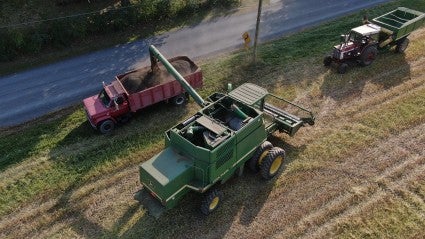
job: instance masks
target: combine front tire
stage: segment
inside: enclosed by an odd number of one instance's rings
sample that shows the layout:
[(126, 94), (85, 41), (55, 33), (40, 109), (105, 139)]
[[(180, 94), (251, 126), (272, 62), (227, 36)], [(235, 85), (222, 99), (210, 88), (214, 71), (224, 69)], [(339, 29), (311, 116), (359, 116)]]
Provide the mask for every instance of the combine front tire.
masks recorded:
[(263, 160), (265, 158), (269, 151), (273, 146), (269, 141), (265, 141), (259, 146), (251, 158), (248, 162), (248, 165), (250, 169), (254, 172), (258, 172), (260, 168), (261, 167), (259, 167)]
[(285, 151), (282, 149), (278, 147), (273, 147), (268, 153), (266, 157), (263, 161), (260, 167), (260, 171), (263, 178), (267, 180), (271, 179), (278, 173), (280, 168), (282, 167), (285, 156)]
[(363, 51), (360, 57), (360, 64), (363, 66), (367, 66), (371, 64), (375, 59), (378, 53), (377, 47), (375, 46), (369, 46)]
[(325, 67), (329, 67), (331, 65), (332, 61), (332, 57), (330, 56), (326, 56), (323, 61), (323, 63)]
[(107, 120), (105, 120), (99, 123), (98, 126), (99, 131), (103, 134), (110, 134), (113, 130), (115, 125), (113, 121), (109, 119)]
[(207, 194), (202, 202), (201, 207), (201, 211), (204, 215), (208, 215), (218, 208), (223, 196), (222, 192), (217, 189), (213, 189)]
[(405, 38), (401, 40), (397, 43), (396, 50), (396, 52), (400, 53), (404, 53), (408, 46), (410, 41), (408, 38)]
[(343, 74), (345, 74), (348, 68), (348, 64), (344, 63), (343, 63), (339, 65), (338, 68), (338, 73)]

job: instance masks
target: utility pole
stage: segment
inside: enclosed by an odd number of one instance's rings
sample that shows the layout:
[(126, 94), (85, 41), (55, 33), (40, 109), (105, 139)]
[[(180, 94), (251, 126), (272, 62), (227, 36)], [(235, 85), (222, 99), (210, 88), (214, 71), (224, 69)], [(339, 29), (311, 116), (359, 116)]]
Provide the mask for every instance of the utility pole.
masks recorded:
[(256, 25), (255, 37), (254, 41), (254, 45), (253, 49), (254, 49), (253, 59), (254, 63), (256, 62), (257, 48), (257, 44), (259, 32), (259, 28), (261, 15), (262, 7), (262, 0), (259, 0), (258, 11)]

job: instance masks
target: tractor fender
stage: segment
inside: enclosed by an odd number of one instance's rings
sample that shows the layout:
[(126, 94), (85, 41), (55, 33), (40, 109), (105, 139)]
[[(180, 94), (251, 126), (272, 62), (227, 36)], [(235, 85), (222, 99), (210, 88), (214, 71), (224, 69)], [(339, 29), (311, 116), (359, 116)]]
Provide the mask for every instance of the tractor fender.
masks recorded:
[(367, 49), (371, 47), (375, 47), (378, 48), (379, 44), (377, 43), (372, 43), (370, 44), (369, 44), (364, 47), (363, 48), (360, 55)]

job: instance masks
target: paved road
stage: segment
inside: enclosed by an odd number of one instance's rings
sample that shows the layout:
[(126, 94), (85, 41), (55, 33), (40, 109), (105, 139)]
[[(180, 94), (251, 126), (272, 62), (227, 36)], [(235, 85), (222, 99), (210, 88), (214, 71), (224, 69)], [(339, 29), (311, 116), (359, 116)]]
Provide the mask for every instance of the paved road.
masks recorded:
[[(250, 32), (252, 37), (255, 28), (256, 14), (256, 8), (246, 13), (236, 13), (202, 22), (196, 25), (131, 43), (117, 46), (104, 50), (84, 55), (60, 62), (0, 78), (0, 94), (3, 98), (0, 102), (0, 128), (19, 124), (53, 111), (79, 102), (85, 97), (95, 94), (100, 90), (102, 81), (108, 82), (112, 80), (114, 75), (148, 63), (148, 45), (153, 44), (167, 57), (178, 55), (187, 55), (194, 58), (211, 55), (225, 51), (234, 50), (242, 47), (242, 41), (241, 34), (246, 31)], [(260, 41), (269, 40), (357, 10), (370, 7), (390, 0), (270, 0), (270, 5), (264, 5), (261, 24)]]

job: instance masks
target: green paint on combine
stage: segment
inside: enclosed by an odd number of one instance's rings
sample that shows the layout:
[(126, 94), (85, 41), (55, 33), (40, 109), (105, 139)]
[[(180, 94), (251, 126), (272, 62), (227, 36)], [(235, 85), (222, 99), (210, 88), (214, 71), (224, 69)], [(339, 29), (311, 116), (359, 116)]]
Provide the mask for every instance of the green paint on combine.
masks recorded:
[[(207, 194), (201, 205), (201, 210), (204, 214), (208, 214), (215, 210), (221, 199), (221, 194), (213, 186), (218, 183), (223, 183), (236, 173), (241, 175), (245, 163), (250, 161), (250, 165), (258, 166), (264, 178), (269, 179), (276, 175), (278, 170), (282, 165), (281, 161), (284, 156), (284, 150), (276, 147), (265, 149), (261, 147), (266, 141), (268, 136), (277, 130), (293, 135), (305, 124), (314, 125), (314, 118), (311, 112), (290, 102), (268, 93), (265, 89), (253, 84), (245, 83), (228, 94), (214, 93), (205, 100), (201, 98), (159, 52), (154, 46), (150, 47), (151, 56), (161, 61), (170, 73), (175, 77), (202, 108), (199, 112), (165, 132), (165, 142), (166, 148), (154, 157), (140, 165), (140, 178), (143, 188), (136, 196), (149, 210), (155, 216), (159, 216), (162, 210), (158, 210), (158, 203), (153, 203), (152, 199), (162, 204), (162, 209), (169, 209), (174, 207), (184, 195), (190, 191), (194, 191)], [(283, 104), (289, 104), (309, 115), (304, 118), (298, 117), (265, 102), (269, 96), (279, 100)], [(259, 155), (259, 151), (265, 155), (264, 160), (260, 160), (254, 155)]]

